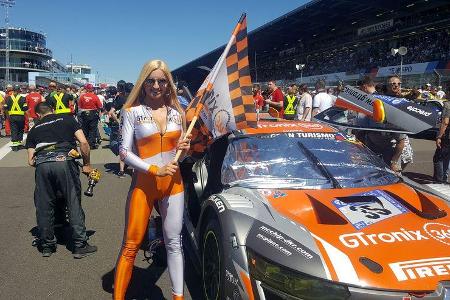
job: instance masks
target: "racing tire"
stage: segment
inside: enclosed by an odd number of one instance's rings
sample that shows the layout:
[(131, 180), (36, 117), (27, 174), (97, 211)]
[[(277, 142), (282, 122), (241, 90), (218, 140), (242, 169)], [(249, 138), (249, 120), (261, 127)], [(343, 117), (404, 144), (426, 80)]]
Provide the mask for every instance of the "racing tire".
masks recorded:
[(224, 299), (224, 257), (221, 230), (218, 221), (215, 219), (211, 219), (207, 225), (203, 235), (202, 244), (202, 282), (204, 297), (207, 300), (217, 300)]

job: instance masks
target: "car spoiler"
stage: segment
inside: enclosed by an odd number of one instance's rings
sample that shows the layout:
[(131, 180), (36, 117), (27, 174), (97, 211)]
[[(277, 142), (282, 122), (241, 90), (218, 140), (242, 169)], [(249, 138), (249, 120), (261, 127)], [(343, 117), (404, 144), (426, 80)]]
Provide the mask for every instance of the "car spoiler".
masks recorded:
[[(439, 126), (442, 107), (425, 103), (417, 103), (406, 99), (374, 94), (370, 95), (356, 88), (349, 86), (345, 86), (344, 91), (338, 95), (334, 106), (320, 113), (314, 117), (316, 120), (340, 127), (365, 130), (395, 132), (399, 133), (418, 134), (430, 130), (434, 130)], [(380, 114), (382, 117), (380, 121)]]

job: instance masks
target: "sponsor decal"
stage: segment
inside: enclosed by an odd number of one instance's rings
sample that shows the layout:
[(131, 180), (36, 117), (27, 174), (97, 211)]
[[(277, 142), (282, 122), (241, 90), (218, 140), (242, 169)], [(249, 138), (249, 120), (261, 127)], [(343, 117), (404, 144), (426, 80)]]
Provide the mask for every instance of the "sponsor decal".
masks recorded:
[(390, 232), (384, 232), (371, 234), (367, 234), (363, 232), (358, 232), (340, 235), (339, 239), (344, 246), (350, 248), (356, 248), (360, 246), (368, 246), (386, 243), (411, 242), (412, 241), (424, 241), (432, 239), (436, 240), (447, 245), (450, 245), (450, 226), (439, 223), (426, 223), (423, 227), (423, 229), (415, 230), (408, 230), (401, 227), (398, 231)]
[[(345, 86), (344, 89), (344, 93), (346, 93), (351, 96), (352, 96), (361, 102), (366, 103), (364, 104), (368, 105), (372, 106), (373, 102), (373, 99), (367, 94), (357, 89), (353, 88), (349, 86)], [(341, 95), (341, 99), (342, 98), (345, 99), (345, 97), (342, 97), (344, 95)], [(349, 101), (352, 102), (354, 101)]]
[(356, 139), (357, 138), (353, 135), (350, 135), (342, 133), (338, 133), (335, 135), (335, 139), (338, 141), (344, 141), (359, 145), (362, 145), (362, 143)]
[(379, 94), (373, 96), (385, 103), (389, 104), (393, 106), (396, 106), (403, 103), (410, 103), (410, 101), (409, 101), (404, 98), (399, 98), (383, 95), (377, 95)]
[(66, 156), (64, 155), (59, 155), (55, 157), (55, 161), (59, 162), (62, 161), (66, 161)]
[(432, 114), (431, 112), (427, 112), (419, 108), (411, 106), (408, 106), (406, 109), (412, 112), (414, 112), (422, 115), (427, 117), (431, 115)]
[(432, 238), (438, 241), (447, 245), (450, 245), (450, 226), (438, 223), (426, 223), (423, 228), (426, 233)]
[[(260, 226), (259, 229), (263, 232), (269, 235), (273, 238), (287, 246), (294, 251), (308, 259), (312, 259), (313, 255), (311, 254), (295, 242), (276, 231), (266, 227), (267, 226)], [(281, 246), (270, 238), (268, 238), (262, 234), (258, 234), (257, 237), (264, 240), (263, 238), (270, 240), (272, 245), (276, 244), (276, 246), (273, 246), (283, 253), (289, 256), (293, 253), (289, 251), (282, 246)], [(285, 250), (286, 251), (281, 251), (280, 248)], [(286, 254), (289, 253), (291, 254)]]
[(226, 133), (227, 133), (227, 129), (230, 123), (231, 119), (231, 114), (227, 111), (223, 109), (222, 109), (215, 113), (213, 117), (212, 121), (214, 125), (214, 130), (217, 131), (216, 134), (218, 136), (222, 135)]
[(269, 123), (265, 124), (257, 124), (258, 128), (297, 128), (299, 124), (295, 123)]
[(287, 196), (288, 195), (284, 192), (282, 191), (278, 191), (278, 190), (274, 192), (273, 197), (274, 198), (276, 199), (279, 198)]
[(281, 246), (277, 243), (271, 239), (263, 235), (258, 233), (256, 237), (261, 240), (273, 247), (282, 253), (287, 256), (291, 256), (292, 254), (293, 253), (289, 251), (282, 246)]
[(398, 281), (414, 280), (423, 278), (432, 277), (446, 276), (447, 278), (450, 274), (450, 257), (442, 257), (438, 258), (433, 258), (414, 260), (400, 262), (390, 263), (389, 266), (393, 272), (396, 277)]
[(268, 189), (260, 189), (259, 191), (262, 195), (267, 197), (272, 195), (273, 193), (273, 191)]
[(41, 123), (35, 126), (35, 128), (38, 128), (43, 126), (50, 125), (54, 123), (63, 121), (63, 118), (59, 118), (51, 121)]
[(408, 210), (392, 197), (385, 192), (380, 190), (375, 190), (373, 191), (366, 192), (346, 197), (339, 197), (332, 201), (333, 204), (356, 229), (360, 230), (366, 227), (392, 217), (406, 213)]
[(215, 198), (212, 198), (212, 200), (215, 204), (220, 214), (221, 213), (224, 211), (225, 211), (225, 206), (223, 202), (220, 198), (216, 197), (213, 197)]
[(152, 116), (142, 115), (138, 115), (136, 118), (136, 122), (138, 125), (150, 123), (154, 123)]
[(299, 127), (307, 129), (322, 129), (324, 128), (323, 125), (315, 123), (311, 123), (307, 122), (309, 123), (299, 123), (298, 122), (297, 127)]
[(227, 281), (234, 285), (238, 286), (238, 279), (230, 272), (226, 269), (225, 270), (225, 277)]
[(239, 291), (235, 289), (234, 291), (233, 289), (233, 300), (237, 300), (241, 298), (240, 295)]
[(274, 138), (278, 136), (282, 135), (286, 136), (290, 138), (307, 138), (322, 139), (326, 139), (330, 140), (335, 139), (335, 133), (331, 133), (313, 132), (288, 132), (284, 133), (275, 133), (262, 136), (260, 137), (263, 138)]

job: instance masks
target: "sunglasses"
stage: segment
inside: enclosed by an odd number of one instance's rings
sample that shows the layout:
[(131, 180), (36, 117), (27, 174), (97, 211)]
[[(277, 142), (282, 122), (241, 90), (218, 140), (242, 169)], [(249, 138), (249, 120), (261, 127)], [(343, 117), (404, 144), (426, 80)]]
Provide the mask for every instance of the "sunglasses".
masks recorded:
[(166, 79), (161, 79), (149, 78), (145, 80), (144, 83), (148, 85), (152, 86), (156, 83), (158, 83), (159, 86), (166, 86), (168, 84), (168, 80)]

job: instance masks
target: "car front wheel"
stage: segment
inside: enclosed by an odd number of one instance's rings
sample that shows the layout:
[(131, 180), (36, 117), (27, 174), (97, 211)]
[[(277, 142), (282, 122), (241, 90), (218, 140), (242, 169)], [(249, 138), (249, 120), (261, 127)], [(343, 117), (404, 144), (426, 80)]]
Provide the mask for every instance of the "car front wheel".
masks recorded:
[(210, 300), (214, 300), (223, 299), (223, 273), (224, 266), (223, 255), (222, 238), (219, 224), (217, 220), (213, 219), (208, 224), (205, 231), (204, 230), (202, 249), (202, 280), (205, 299)]

